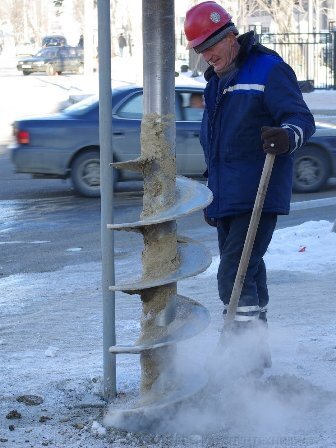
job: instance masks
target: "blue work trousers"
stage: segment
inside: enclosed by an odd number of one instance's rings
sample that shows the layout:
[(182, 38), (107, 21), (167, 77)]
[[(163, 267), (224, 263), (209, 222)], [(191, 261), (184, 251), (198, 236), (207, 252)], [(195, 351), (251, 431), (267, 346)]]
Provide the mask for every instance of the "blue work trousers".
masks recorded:
[[(241, 311), (242, 316), (242, 320), (249, 320), (248, 316), (255, 317), (259, 314), (259, 310), (264, 311), (268, 303), (269, 299), (267, 284), (266, 269), (263, 258), (270, 243), (274, 232), (277, 220), (277, 214), (271, 213), (262, 213), (260, 219), (251, 255), (240, 298), (237, 312)], [(220, 258), (220, 262), (217, 276), (218, 282), (219, 297), (226, 306), (229, 303), (240, 260), (247, 232), (251, 217), (251, 213), (245, 213), (232, 216), (221, 218), (217, 220), (218, 239)]]

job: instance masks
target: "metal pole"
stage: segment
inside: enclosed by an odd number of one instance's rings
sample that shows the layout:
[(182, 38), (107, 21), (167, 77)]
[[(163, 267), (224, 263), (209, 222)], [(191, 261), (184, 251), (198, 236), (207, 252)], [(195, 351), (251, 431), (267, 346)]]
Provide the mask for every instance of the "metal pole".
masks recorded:
[(109, 353), (108, 348), (115, 344), (115, 293), (109, 290), (109, 286), (115, 284), (114, 265), (114, 242), (113, 231), (107, 229), (107, 223), (113, 223), (113, 170), (109, 164), (113, 162), (112, 139), (112, 104), (111, 81), (111, 46), (110, 13), (110, 0), (98, 0), (98, 37), (99, 59), (99, 122), (100, 144), (100, 168), (101, 190), (101, 237), (102, 259), (102, 285), (103, 307), (103, 353), (104, 375), (104, 396), (107, 401), (116, 396), (116, 368), (115, 355)]
[(332, 57), (333, 69), (333, 88), (335, 91), (336, 87), (336, 29), (333, 29), (332, 37), (333, 41), (333, 53)]
[[(310, 36), (308, 34), (308, 43), (307, 47), (308, 55), (308, 65), (307, 63), (308, 68), (308, 72), (307, 79), (310, 80), (314, 80), (314, 45), (312, 45), (310, 40)], [(308, 33), (314, 33), (314, 13), (313, 0), (308, 0)], [(316, 35), (312, 36), (315, 41), (315, 36)]]

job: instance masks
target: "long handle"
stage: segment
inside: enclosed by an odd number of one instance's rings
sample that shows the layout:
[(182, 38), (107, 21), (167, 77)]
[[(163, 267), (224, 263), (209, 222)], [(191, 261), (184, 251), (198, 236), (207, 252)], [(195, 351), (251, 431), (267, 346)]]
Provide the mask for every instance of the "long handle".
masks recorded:
[(252, 250), (265, 198), (275, 158), (275, 155), (267, 153), (255, 201), (242, 253), (235, 280), (225, 318), (224, 325), (220, 338), (220, 343), (224, 338), (226, 332), (231, 330), (235, 316), (244, 281)]

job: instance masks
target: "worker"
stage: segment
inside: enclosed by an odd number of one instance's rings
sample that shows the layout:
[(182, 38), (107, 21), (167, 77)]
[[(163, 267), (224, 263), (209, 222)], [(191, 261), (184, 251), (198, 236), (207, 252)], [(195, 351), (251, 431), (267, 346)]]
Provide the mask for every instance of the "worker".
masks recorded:
[[(213, 0), (198, 4), (187, 11), (184, 26), (189, 48), (202, 55), (209, 66), (204, 74), (207, 84), (204, 92), (205, 106), (200, 138), (206, 161), (208, 186), (213, 194), (213, 201), (205, 211), (206, 222), (217, 228), (220, 260), (217, 277), (219, 296), (224, 306), (225, 315), (231, 295), (248, 228), (265, 159), (267, 153), (276, 155), (272, 173), (233, 325), (234, 331), (241, 333), (261, 322), (267, 323), (266, 313), (269, 300), (265, 264), (263, 258), (271, 241), (278, 215), (289, 214), (292, 184), (294, 154), (315, 132), (314, 119), (303, 99), (294, 71), (276, 52), (256, 43), (253, 31), (240, 35), (229, 13)], [(265, 367), (271, 363), (268, 354), (265, 358)]]

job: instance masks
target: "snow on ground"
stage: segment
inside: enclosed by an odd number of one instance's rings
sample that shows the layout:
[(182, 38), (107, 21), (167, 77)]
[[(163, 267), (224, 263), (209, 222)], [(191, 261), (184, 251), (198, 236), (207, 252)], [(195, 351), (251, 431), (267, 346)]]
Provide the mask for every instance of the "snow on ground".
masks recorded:
[[(264, 258), (267, 266), (268, 270), (278, 270), (297, 271), (315, 273), (331, 272), (336, 266), (336, 233), (331, 232), (331, 225), (329, 221), (322, 221), (307, 222), (293, 228), (293, 227), (276, 230), (272, 241)], [(218, 269), (219, 259), (219, 255), (213, 259), (212, 265), (201, 275), (206, 276), (215, 276)]]
[[(216, 285), (216, 256), (209, 270), (199, 276), (179, 282), (178, 292), (199, 301), (210, 311), (211, 322), (208, 328), (194, 339), (179, 345), (176, 363), (180, 369), (192, 375), (202, 372), (209, 373), (209, 388), (193, 402), (187, 403), (171, 415), (167, 411), (156, 423), (157, 434), (134, 433), (110, 428), (114, 411), (130, 402), (138, 393), (140, 369), (138, 355), (121, 355), (117, 357), (117, 383), (118, 397), (110, 407), (110, 417), (105, 417), (107, 409), (102, 399), (102, 311), (99, 264), (91, 263), (68, 267), (56, 272), (14, 275), (0, 279), (0, 351), (1, 355), (0, 416), (0, 445), (8, 448), (50, 446), (55, 448), (156, 447), (289, 447), (330, 448), (336, 445), (336, 382), (335, 377), (336, 355), (335, 321), (334, 317), (336, 233), (332, 232), (332, 222), (316, 221), (276, 231), (266, 257), (271, 301), (269, 312), (269, 329), (273, 366), (259, 379), (245, 375), (252, 365), (253, 334), (246, 340), (233, 342), (227, 353), (213, 354), (222, 320)], [(118, 343), (127, 344), (135, 341), (139, 333), (140, 301), (138, 297), (118, 293), (116, 297), (116, 330)], [(129, 259), (123, 267), (131, 272), (133, 260)]]

